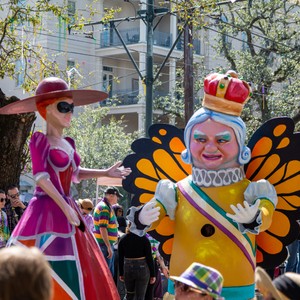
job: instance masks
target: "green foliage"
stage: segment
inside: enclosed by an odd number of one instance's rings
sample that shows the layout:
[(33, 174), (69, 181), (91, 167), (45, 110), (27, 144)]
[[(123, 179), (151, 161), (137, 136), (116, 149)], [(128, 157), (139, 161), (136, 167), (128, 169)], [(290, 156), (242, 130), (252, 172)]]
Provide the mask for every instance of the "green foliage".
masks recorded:
[(203, 1), (195, 0), (190, 0), (188, 1), (176, 1), (176, 4), (173, 5), (173, 11), (176, 12), (179, 21), (178, 26), (179, 24), (179, 29), (182, 29), (183, 25), (186, 23), (192, 26), (201, 26), (206, 23), (205, 17), (207, 13), (211, 13), (216, 7), (219, 1), (215, 0), (201, 0)]
[[(34, 90), (42, 78), (55, 75), (62, 78), (66, 77), (65, 69), (61, 69), (56, 60), (56, 55), (66, 55), (66, 53), (50, 54), (48, 50), (43, 48), (43, 46), (39, 41), (40, 34), (45, 35), (53, 33), (48, 25), (53, 24), (65, 31), (68, 26), (76, 22), (81, 24), (90, 20), (84, 17), (81, 13), (77, 12), (73, 15), (69, 15), (67, 1), (64, 1), (65, 5), (54, 4), (53, 1), (38, 0), (36, 1), (8, 1), (4, 4), (0, 4), (0, 11), (2, 11), (0, 22), (0, 78), (9, 77), (16, 80), (19, 74), (24, 76), (24, 82), (21, 87), (28, 92)], [(86, 16), (90, 11), (92, 16), (96, 13), (90, 2), (86, 9)]]
[[(86, 105), (76, 118), (73, 118), (71, 127), (66, 131), (66, 135), (71, 136), (76, 141), (76, 148), (81, 158), (81, 166), (85, 168), (100, 169), (104, 169), (109, 167), (118, 161), (123, 159), (131, 152), (130, 147), (133, 140), (137, 137), (137, 133), (127, 134), (124, 130), (125, 126), (122, 120), (111, 119), (108, 124), (102, 124), (104, 119), (107, 114), (108, 110), (104, 108), (94, 108)], [(96, 186), (96, 180), (87, 180), (76, 185), (78, 192), (80, 198), (87, 197), (93, 198), (95, 196)]]
[(287, 116), (291, 117), (297, 112), (298, 102), (297, 96), (299, 91), (299, 64), (300, 60), (299, 41), (300, 36), (299, 25), (299, 7), (290, 1), (273, 0), (271, 1), (243, 1), (228, 5), (222, 5), (218, 6), (220, 16), (211, 18), (210, 26), (217, 29), (219, 33), (216, 49), (227, 61), (230, 68), (237, 71), (246, 81), (251, 82), (254, 92), (252, 97), (243, 113), (243, 117), (247, 124), (248, 130), (251, 134), (261, 123), (272, 117), (281, 116)]
[[(176, 79), (175, 86), (174, 90), (165, 96), (159, 96), (154, 98), (153, 103), (153, 110), (161, 110), (164, 115), (175, 117), (177, 120), (181, 120), (181, 123), (184, 123), (185, 96), (184, 93), (184, 70), (181, 66), (176, 69)], [(197, 64), (195, 63), (193, 68), (194, 70), (194, 94), (197, 95), (203, 87), (203, 82), (204, 76), (206, 72), (204, 64)], [(201, 103), (200, 99), (196, 96), (195, 97), (194, 104), (195, 110), (199, 108)], [(154, 91), (161, 85), (160, 76), (154, 83)]]

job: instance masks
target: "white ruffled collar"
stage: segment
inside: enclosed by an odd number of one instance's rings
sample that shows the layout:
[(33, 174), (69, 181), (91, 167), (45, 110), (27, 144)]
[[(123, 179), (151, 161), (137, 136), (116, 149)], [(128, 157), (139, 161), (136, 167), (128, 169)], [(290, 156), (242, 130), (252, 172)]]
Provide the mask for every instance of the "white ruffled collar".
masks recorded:
[(211, 187), (226, 186), (240, 181), (244, 179), (245, 177), (243, 166), (236, 168), (231, 168), (219, 170), (218, 171), (201, 169), (194, 167), (193, 166), (192, 173), (192, 179), (194, 183), (198, 186), (203, 187)]

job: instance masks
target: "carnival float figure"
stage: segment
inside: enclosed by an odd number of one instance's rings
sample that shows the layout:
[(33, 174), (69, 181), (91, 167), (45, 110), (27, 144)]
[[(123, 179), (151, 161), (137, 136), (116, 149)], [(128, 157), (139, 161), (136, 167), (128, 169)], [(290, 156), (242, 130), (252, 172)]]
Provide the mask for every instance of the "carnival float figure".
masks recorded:
[(5, 106), (0, 109), (0, 114), (11, 114), (32, 112), (37, 110), (46, 121), (47, 126), (46, 133), (36, 132), (32, 135), (30, 142), (30, 151), (32, 162), (32, 170), (37, 185), (33, 197), (12, 234), (7, 246), (20, 245), (25, 247), (36, 246), (41, 250), (51, 265), (54, 284), (54, 299), (73, 299), (106, 299), (117, 300), (119, 296), (106, 262), (93, 235), (87, 227), (75, 202), (71, 195), (71, 182), (76, 183), (83, 179), (95, 178), (103, 176), (123, 178), (130, 173), (130, 168), (121, 168), (121, 161), (107, 169), (88, 169), (80, 167), (80, 158), (76, 150), (75, 143), (72, 138), (63, 136), (63, 129), (70, 127), (74, 107), (98, 102), (107, 98), (107, 93), (93, 90), (70, 90), (67, 84), (64, 80), (54, 77), (50, 77), (41, 81), (37, 87), (35, 96)]
[[(273, 185), (261, 175), (265, 175), (278, 185), (286, 176), (282, 171), (282, 165), (285, 161), (276, 160), (271, 163), (272, 155), (266, 156), (268, 152), (284, 150), (288, 145), (295, 149), (295, 139), (291, 123), (284, 119), (270, 125), (271, 131), (268, 137), (258, 134), (256, 138), (258, 147), (253, 146), (252, 150), (255, 154), (250, 164), (251, 150), (245, 145), (246, 127), (240, 116), (243, 107), (251, 95), (251, 87), (244, 81), (240, 80), (235, 72), (229, 71), (225, 75), (214, 73), (207, 76), (204, 82), (204, 97), (201, 109), (195, 112), (185, 127), (183, 138), (181, 131), (170, 125), (153, 124), (149, 131), (150, 139), (144, 138), (134, 142), (131, 147), (135, 153), (125, 158), (124, 165), (132, 168), (133, 172), (124, 180), (123, 185), (126, 190), (134, 194), (133, 203), (128, 217), (135, 227), (135, 232), (141, 235), (150, 230), (155, 230), (153, 235), (161, 241), (161, 252), (170, 255), (170, 275), (179, 276), (192, 262), (198, 262), (217, 269), (224, 277), (222, 296), (227, 300), (243, 300), (255, 298), (254, 273), (257, 261), (267, 261), (270, 267), (274, 259), (268, 260), (267, 254), (273, 254), (278, 264), (286, 258), (285, 245), (295, 238), (295, 215), (300, 206), (299, 197), (294, 192), (286, 190), (286, 200), (293, 197), (294, 209), (290, 207), (291, 215), (280, 213), (277, 219), (282, 219), (281, 228), (276, 226), (275, 231), (271, 228), (272, 219), (278, 200), (277, 193)], [(291, 183), (294, 187), (296, 182), (300, 183), (297, 167), (295, 165), (289, 168), (289, 177), (296, 181)], [(263, 234), (268, 243), (257, 245), (259, 236)], [(244, 166), (247, 162), (249, 176), (256, 180), (251, 182), (246, 176)], [(287, 132), (290, 143), (280, 143), (279, 138), (284, 139)], [(281, 209), (289, 210), (281, 198)], [(272, 135), (278, 139), (272, 144)], [(282, 125), (281, 130), (277, 129), (278, 122)]]

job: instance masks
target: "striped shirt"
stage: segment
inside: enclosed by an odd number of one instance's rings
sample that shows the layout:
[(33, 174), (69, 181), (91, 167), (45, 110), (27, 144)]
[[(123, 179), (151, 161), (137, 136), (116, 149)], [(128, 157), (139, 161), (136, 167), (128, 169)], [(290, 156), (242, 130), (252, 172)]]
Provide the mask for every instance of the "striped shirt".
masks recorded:
[(118, 226), (117, 219), (115, 215), (114, 211), (105, 198), (103, 200), (99, 202), (95, 208), (93, 216), (94, 220), (94, 234), (100, 246), (105, 245), (104, 241), (100, 232), (100, 228), (106, 228), (108, 233), (108, 238), (111, 245), (115, 243), (117, 241), (118, 235)]
[(146, 235), (145, 235), (149, 241), (151, 245), (152, 256), (155, 260), (157, 256), (161, 256), (160, 255), (158, 251), (158, 247), (159, 249), (160, 242), (153, 238), (150, 234), (146, 233)]

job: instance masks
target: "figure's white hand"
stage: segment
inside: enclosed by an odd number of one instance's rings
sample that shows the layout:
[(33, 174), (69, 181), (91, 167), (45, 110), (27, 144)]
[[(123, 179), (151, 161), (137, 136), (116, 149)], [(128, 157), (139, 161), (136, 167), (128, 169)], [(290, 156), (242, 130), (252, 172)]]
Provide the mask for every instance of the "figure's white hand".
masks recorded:
[(160, 208), (155, 206), (155, 203), (151, 201), (144, 205), (140, 213), (139, 214), (139, 220), (141, 224), (149, 226), (150, 225), (155, 221), (158, 220), (158, 219), (160, 212), (159, 213)]
[(247, 201), (243, 201), (244, 207), (240, 204), (236, 204), (238, 206), (230, 205), (230, 207), (234, 212), (236, 214), (232, 214), (226, 213), (227, 216), (238, 223), (243, 224), (248, 224), (254, 221), (258, 211), (259, 203), (260, 205), (260, 200), (258, 199), (254, 204), (250, 206)]
[(122, 162), (120, 161), (118, 162), (109, 168), (107, 170), (107, 176), (110, 177), (122, 178), (125, 179), (131, 172), (131, 168), (124, 168), (124, 166), (121, 166)]
[(77, 213), (71, 206), (67, 205), (65, 210), (65, 214), (70, 224), (77, 226), (81, 225), (80, 224), (80, 221), (78, 217)]

